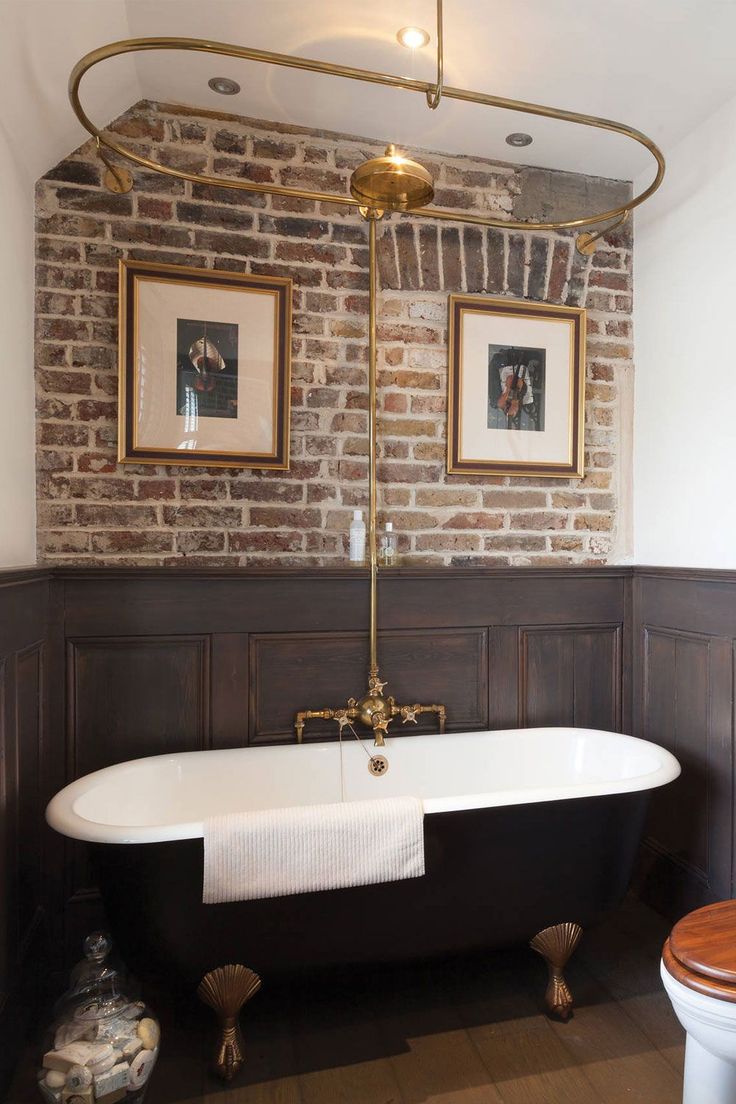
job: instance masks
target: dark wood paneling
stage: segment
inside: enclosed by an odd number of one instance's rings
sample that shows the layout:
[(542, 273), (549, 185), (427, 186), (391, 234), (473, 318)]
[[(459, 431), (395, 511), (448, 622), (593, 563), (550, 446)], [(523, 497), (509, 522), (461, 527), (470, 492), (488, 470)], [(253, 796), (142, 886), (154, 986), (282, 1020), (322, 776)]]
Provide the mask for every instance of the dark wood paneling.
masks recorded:
[(621, 722), (621, 625), (565, 626), (551, 629), (525, 626), (519, 631), (519, 722), (522, 726), (565, 725), (618, 730)]
[(212, 637), (211, 679), (212, 728), (212, 746), (218, 748), (242, 747), (249, 742), (249, 636), (244, 633), (234, 634), (219, 634)]
[(34, 1007), (23, 994), (34, 990), (43, 918), (42, 865), (43, 806), (44, 802), (43, 755), (46, 730), (46, 640), (49, 594), (48, 573), (42, 570), (0, 572), (0, 1039), (0, 1097), (11, 1072), (16, 1050)]
[(43, 800), (42, 785), (44, 652), (44, 642), (39, 642), (15, 654), (15, 770), (18, 794), (16, 859), (18, 875), (17, 923), (18, 963), (20, 967), (31, 943), (39, 918), (42, 896), (42, 818)]
[[(42, 804), (73, 775), (125, 758), (176, 750), (290, 739), (292, 715), (299, 708), (339, 703), (363, 690), (368, 622), (368, 574), (362, 570), (73, 568), (0, 573), (0, 893), (6, 903), (0, 928), (0, 992), (13, 991), (19, 962), (38, 923), (39, 883), (51, 902), (52, 923), (58, 923), (63, 896), (56, 890), (57, 871), (75, 869), (67, 888), (80, 888), (79, 868), (64, 866), (61, 841), (42, 828)], [(648, 842), (656, 879), (665, 866), (671, 900), (690, 905), (735, 893), (733, 831), (734, 687), (736, 666), (736, 573), (624, 567), (397, 569), (380, 577), (381, 670), (397, 698), (439, 700), (449, 705), (449, 730), (547, 723), (628, 729), (672, 748), (683, 763), (683, 781), (656, 794)]]
[(497, 626), (489, 629), (489, 728), (494, 729), (513, 728), (519, 725), (519, 655), (518, 628), (514, 626)]
[(677, 782), (653, 794), (642, 880), (642, 893), (652, 904), (675, 917), (692, 908), (736, 893), (734, 862), (734, 663), (736, 628), (736, 573), (646, 568), (635, 570), (632, 671), (634, 733), (668, 747), (679, 758), (683, 772)]
[[(210, 640), (202, 635), (71, 639), (67, 641), (68, 777), (73, 778), (128, 759), (172, 752), (201, 750), (211, 745), (209, 718), (210, 690)], [(64, 896), (70, 907), (64, 937), (69, 957), (79, 947), (86, 932), (100, 923), (96, 893), (86, 845), (67, 842), (64, 851)]]
[(127, 759), (170, 752), (202, 749), (210, 745), (209, 716), (209, 640), (205, 637), (138, 637), (73, 639), (68, 641), (68, 727), (71, 776), (78, 776)]
[(683, 773), (674, 784), (654, 794), (648, 831), (653, 847), (679, 864), (690, 879), (699, 884), (697, 891), (704, 901), (731, 895), (733, 884), (732, 826), (733, 792), (733, 751), (730, 710), (722, 707), (732, 699), (732, 641), (681, 630), (645, 626), (643, 630), (643, 670), (642, 735), (670, 749), (680, 762)]
[(12, 907), (14, 886), (17, 877), (16, 854), (11, 842), (14, 832), (14, 806), (16, 798), (14, 791), (15, 778), (10, 773), (10, 759), (8, 753), (8, 734), (13, 720), (8, 713), (8, 688), (7, 659), (3, 657), (0, 661), (0, 839), (0, 900), (3, 904), (0, 910), (0, 1015), (3, 1011), (14, 975), (15, 946), (11, 933), (17, 924), (16, 913)]
[[(364, 633), (325, 633), (321, 634), (255, 634), (251, 636), (250, 675), (251, 688), (250, 721), (251, 743), (266, 743), (294, 739), (293, 718), (298, 709), (337, 707), (365, 689), (369, 646)], [(379, 634), (381, 669), (390, 680), (387, 690), (401, 702), (442, 702), (448, 707), (448, 731), (488, 727), (488, 662), (487, 633), (483, 630), (427, 630)], [(310, 721), (308, 737), (335, 736), (335, 725)], [(424, 717), (417, 726), (391, 728), (394, 734), (433, 730), (437, 721)]]
[[(190, 571), (182, 569), (64, 569), (55, 573), (65, 587), (66, 629), (68, 636), (112, 636), (125, 635), (266, 632), (365, 631), (368, 625), (369, 577), (364, 569), (329, 569), (307, 572), (297, 569)], [(630, 568), (480, 568), (393, 569), (379, 575), (379, 623), (382, 629), (472, 627), (528, 623), (551, 624), (621, 622)]]

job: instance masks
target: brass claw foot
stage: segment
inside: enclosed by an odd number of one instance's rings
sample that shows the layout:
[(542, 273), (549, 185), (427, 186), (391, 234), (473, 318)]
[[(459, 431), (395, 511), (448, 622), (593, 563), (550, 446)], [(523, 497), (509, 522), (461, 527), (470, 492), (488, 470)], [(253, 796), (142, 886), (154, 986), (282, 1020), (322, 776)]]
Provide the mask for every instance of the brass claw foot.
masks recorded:
[(564, 968), (577, 946), (582, 935), (582, 927), (576, 923), (564, 923), (549, 927), (538, 933), (530, 942), (530, 947), (544, 958), (548, 966), (549, 977), (545, 998), (549, 1012), (566, 1022), (573, 1013), (573, 998), (563, 974)]
[(239, 964), (232, 964), (211, 971), (204, 975), (197, 989), (197, 996), (217, 1013), (220, 1023), (221, 1032), (215, 1052), (214, 1069), (218, 1076), (226, 1081), (232, 1080), (244, 1065), (244, 1044), (239, 1022), (239, 1013), (244, 1004), (254, 996), (261, 986), (261, 978), (249, 968)]

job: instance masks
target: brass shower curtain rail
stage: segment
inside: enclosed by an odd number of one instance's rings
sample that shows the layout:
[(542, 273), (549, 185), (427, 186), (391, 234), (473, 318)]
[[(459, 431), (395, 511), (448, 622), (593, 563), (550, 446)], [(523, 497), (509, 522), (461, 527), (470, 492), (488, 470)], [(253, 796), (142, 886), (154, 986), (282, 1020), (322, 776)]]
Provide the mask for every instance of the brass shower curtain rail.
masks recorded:
[(661, 184), (665, 169), (664, 157), (655, 143), (644, 134), (625, 124), (608, 119), (449, 86), (441, 84), (442, 51), (438, 49), (438, 79), (435, 83), (296, 56), (196, 38), (158, 37), (121, 40), (95, 49), (80, 59), (70, 73), (69, 96), (74, 111), (81, 124), (101, 145), (144, 168), (177, 178), (227, 188), (360, 207), (359, 201), (350, 196), (212, 176), (170, 167), (130, 149), (97, 127), (85, 112), (80, 99), (80, 84), (84, 74), (101, 62), (125, 54), (158, 50), (180, 50), (207, 53), (355, 80), (421, 94), (432, 108), (442, 98), (493, 107), (609, 131), (633, 140), (649, 151), (656, 163), (656, 175), (649, 186), (624, 204), (596, 214), (556, 221), (520, 221), (426, 206), (414, 212), (425, 217), (516, 230), (552, 231), (590, 226), (622, 218), (649, 198)]
[[(304, 58), (201, 39), (170, 37), (122, 40), (91, 51), (76, 64), (69, 78), (69, 96), (76, 116), (97, 143), (97, 151), (111, 174), (105, 181), (113, 190), (128, 191), (133, 179), (109, 160), (107, 149), (148, 170), (192, 182), (262, 194), (280, 195), (355, 208), (368, 221), (369, 255), (369, 398), (368, 533), (370, 580), (370, 654), (368, 690), (360, 700), (350, 697), (346, 707), (300, 711), (295, 720), (297, 738), (301, 740), (306, 721), (312, 718), (335, 719), (341, 729), (355, 719), (373, 729), (376, 743), (381, 744), (390, 724), (400, 718), (403, 723), (415, 723), (418, 715), (431, 712), (439, 717), (440, 731), (444, 731), (446, 712), (443, 704), (397, 706), (393, 697), (383, 694), (386, 683), (380, 680), (377, 650), (377, 551), (376, 546), (377, 498), (376, 435), (377, 411), (377, 298), (376, 223), (385, 211), (400, 209), (423, 217), (523, 231), (554, 231), (598, 225), (597, 233), (582, 233), (576, 238), (579, 251), (592, 253), (595, 241), (614, 226), (621, 225), (634, 209), (655, 193), (664, 176), (664, 157), (654, 142), (645, 135), (624, 124), (597, 117), (453, 87), (443, 84), (442, 0), (437, 0), (437, 79), (434, 83)], [(479, 104), (616, 132), (638, 143), (650, 152), (657, 165), (655, 178), (646, 189), (623, 204), (599, 213), (565, 220), (526, 222), (425, 206), (409, 206), (419, 196), (431, 198), (431, 179), (421, 166), (388, 152), (386, 157), (367, 162), (373, 196), (383, 196), (385, 203), (373, 198), (367, 205), (352, 194), (335, 194), (189, 172), (160, 163), (129, 148), (94, 125), (82, 107), (79, 93), (82, 76), (99, 63), (120, 55), (153, 50), (186, 50), (230, 57), (365, 82), (422, 94), (429, 108), (435, 110), (443, 99)], [(406, 204), (400, 201), (385, 175), (376, 183), (376, 178), (397, 160), (407, 185)]]

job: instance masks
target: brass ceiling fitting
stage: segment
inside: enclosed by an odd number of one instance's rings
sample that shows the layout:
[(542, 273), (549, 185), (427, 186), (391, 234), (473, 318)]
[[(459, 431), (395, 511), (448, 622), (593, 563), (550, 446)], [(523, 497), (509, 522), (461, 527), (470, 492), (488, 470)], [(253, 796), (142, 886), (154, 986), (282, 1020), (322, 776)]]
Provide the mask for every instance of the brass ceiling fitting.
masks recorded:
[(371, 159), (363, 163), (353, 172), (350, 183), (351, 194), (365, 207), (374, 209), (406, 211), (421, 208), (431, 202), (434, 195), (433, 181), (430, 174), (422, 165), (397, 153), (392, 143), (386, 149), (384, 156)]
[[(103, 61), (125, 54), (157, 50), (184, 50), (229, 57), (344, 78), (419, 93), (425, 97), (430, 108), (437, 108), (441, 99), (456, 100), (558, 120), (618, 133), (638, 143), (650, 152), (656, 163), (656, 175), (649, 186), (623, 204), (600, 213), (553, 221), (522, 221), (440, 208), (411, 206), (408, 210), (430, 218), (523, 231), (551, 231), (593, 226), (618, 220), (648, 199), (659, 187), (664, 176), (665, 164), (661, 151), (649, 137), (625, 124), (608, 119), (444, 85), (443, 68), (442, 0), (437, 0), (438, 47), (437, 52), (437, 79), (434, 83), (312, 59), (195, 38), (165, 37), (120, 40), (89, 52), (74, 65), (69, 81), (69, 97), (74, 111), (81, 124), (101, 145), (146, 169), (189, 181), (238, 190), (287, 196), (319, 202), (359, 207), (365, 205), (364, 200), (355, 197), (196, 173), (164, 165), (129, 148), (97, 127), (82, 108), (79, 91), (81, 81), (86, 72)], [(586, 249), (591, 243), (586, 238)]]

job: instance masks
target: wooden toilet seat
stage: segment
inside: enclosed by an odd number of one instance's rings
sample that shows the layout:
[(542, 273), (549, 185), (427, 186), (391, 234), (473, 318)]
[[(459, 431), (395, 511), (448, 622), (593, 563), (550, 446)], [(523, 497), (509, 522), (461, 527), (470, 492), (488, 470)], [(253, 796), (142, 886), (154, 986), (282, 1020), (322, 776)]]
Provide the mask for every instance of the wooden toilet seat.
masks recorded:
[(719, 1000), (736, 1003), (736, 899), (705, 906), (687, 915), (676, 924), (664, 945), (662, 957), (665, 968), (674, 979), (689, 988)]

